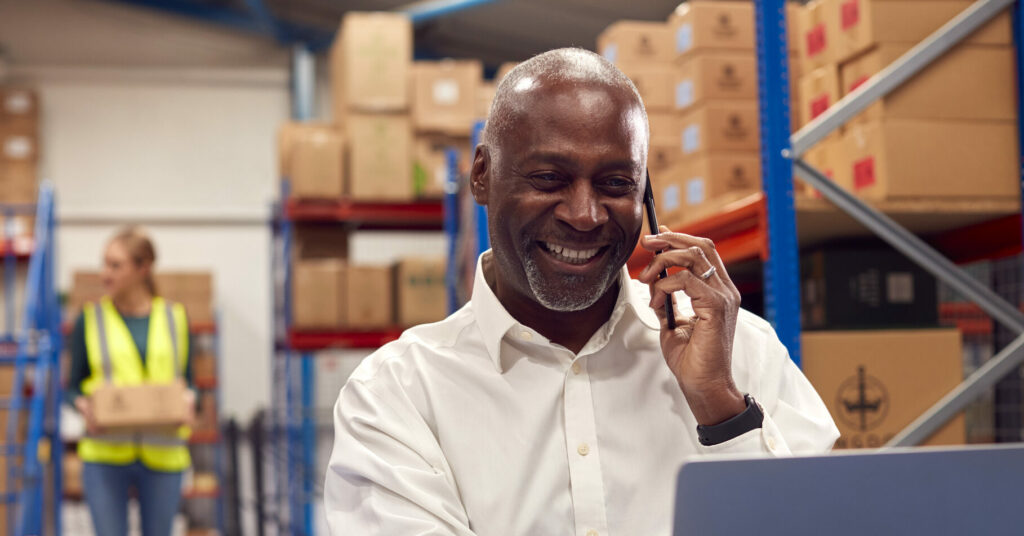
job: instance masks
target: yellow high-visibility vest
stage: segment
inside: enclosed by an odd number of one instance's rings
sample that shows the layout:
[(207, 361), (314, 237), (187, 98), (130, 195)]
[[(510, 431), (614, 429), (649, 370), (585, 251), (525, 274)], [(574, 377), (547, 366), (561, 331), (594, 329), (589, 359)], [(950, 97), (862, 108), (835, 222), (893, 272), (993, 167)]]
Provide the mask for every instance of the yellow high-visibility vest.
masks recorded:
[[(83, 311), (86, 348), (91, 371), (91, 376), (82, 382), (81, 389), (85, 397), (91, 394), (106, 381), (119, 386), (168, 383), (183, 377), (188, 357), (188, 327), (184, 307), (180, 304), (168, 302), (160, 297), (153, 297), (150, 315), (145, 366), (125, 322), (109, 298), (105, 297), (95, 304), (87, 303)], [(78, 445), (78, 455), (85, 462), (119, 465), (126, 465), (139, 461), (152, 470), (171, 472), (185, 470), (192, 464), (186, 443), (191, 431), (186, 427), (181, 427), (176, 435), (142, 434), (105, 434), (83, 438)]]

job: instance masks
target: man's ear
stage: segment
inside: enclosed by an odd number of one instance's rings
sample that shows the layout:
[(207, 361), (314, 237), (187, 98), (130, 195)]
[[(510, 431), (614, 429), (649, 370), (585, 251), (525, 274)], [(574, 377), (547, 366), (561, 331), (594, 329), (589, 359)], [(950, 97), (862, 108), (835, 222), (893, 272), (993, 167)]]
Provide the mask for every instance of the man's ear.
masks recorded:
[(475, 149), (474, 157), (470, 174), (470, 185), (472, 194), (477, 204), (486, 206), (488, 203), (488, 198), (491, 166), (491, 162), (489, 148), (483, 144), (479, 144)]

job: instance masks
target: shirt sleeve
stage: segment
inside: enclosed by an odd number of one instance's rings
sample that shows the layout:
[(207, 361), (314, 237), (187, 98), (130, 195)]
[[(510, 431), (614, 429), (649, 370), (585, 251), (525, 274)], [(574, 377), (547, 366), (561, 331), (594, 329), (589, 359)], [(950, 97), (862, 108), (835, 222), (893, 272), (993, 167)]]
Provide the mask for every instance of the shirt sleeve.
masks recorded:
[(830, 450), (840, 435), (827, 408), (816, 391), (790, 357), (785, 347), (772, 331), (761, 368), (760, 381), (757, 390), (750, 393), (761, 405), (764, 412), (764, 420), (761, 428), (753, 430), (720, 444), (703, 448), (706, 454), (760, 454), (772, 456), (821, 454)]
[(326, 474), (324, 498), (328, 526), (330, 534), (403, 534), (461, 536), (472, 536), (467, 515), (448, 464), (434, 435), (411, 401), (400, 392), (376, 392), (363, 382), (350, 380), (342, 390), (334, 409), (335, 439)]
[(70, 356), (69, 376), (65, 396), (65, 401), (73, 405), (75, 399), (83, 395), (81, 385), (92, 373), (87, 354), (84, 331), (84, 315), (79, 314), (69, 336), (66, 340)]

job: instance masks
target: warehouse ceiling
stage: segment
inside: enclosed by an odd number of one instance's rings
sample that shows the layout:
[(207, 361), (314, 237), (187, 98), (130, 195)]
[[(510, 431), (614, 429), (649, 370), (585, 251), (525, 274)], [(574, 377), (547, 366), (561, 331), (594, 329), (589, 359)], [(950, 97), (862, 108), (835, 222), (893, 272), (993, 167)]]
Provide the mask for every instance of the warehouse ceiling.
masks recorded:
[[(469, 0), (461, 3), (473, 5), (418, 22), (414, 39), (418, 58), (469, 57), (481, 59), (492, 69), (504, 61), (519, 61), (551, 48), (577, 46), (594, 49), (596, 36), (612, 22), (622, 19), (664, 20), (677, 4), (677, 0), (498, 0)], [(108, 0), (114, 2), (173, 13), (252, 32), (266, 33), (282, 44), (298, 41), (310, 42), (318, 49), (329, 41), (345, 11), (394, 10), (410, 5), (408, 0)]]

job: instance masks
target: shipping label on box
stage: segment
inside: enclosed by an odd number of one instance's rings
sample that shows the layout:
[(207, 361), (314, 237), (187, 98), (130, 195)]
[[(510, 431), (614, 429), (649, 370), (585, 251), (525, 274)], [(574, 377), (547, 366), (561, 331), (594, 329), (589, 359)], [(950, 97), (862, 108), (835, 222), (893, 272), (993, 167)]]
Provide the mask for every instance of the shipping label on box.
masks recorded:
[(468, 136), (478, 116), (478, 96), (483, 70), (481, 62), (472, 60), (444, 60), (435, 62), (415, 62), (413, 66), (413, 100), (412, 115), (415, 129), (420, 132), (432, 132), (460, 136)]
[(660, 65), (626, 65), (620, 69), (631, 79), (637, 88), (648, 112), (657, 111), (670, 111), (673, 107), (673, 82), (674, 70), (670, 64)]
[(828, 65), (814, 70), (799, 79), (799, 108), (797, 112), (800, 118), (800, 126), (805, 125), (825, 112), (840, 99), (840, 83), (838, 71), (834, 66)]
[[(943, 55), (920, 73), (871, 105), (855, 119), (865, 121), (883, 118), (953, 120), (1015, 120), (1017, 116), (1014, 57), (1012, 49), (1008, 47), (960, 45)], [(912, 44), (882, 44), (843, 65), (840, 72), (843, 95), (849, 94), (911, 49)]]
[(757, 101), (757, 74), (756, 59), (752, 54), (746, 53), (714, 52), (705, 52), (688, 56), (678, 62), (674, 82), (674, 107), (679, 110), (686, 110), (707, 100), (744, 100)]
[(333, 112), (337, 123), (343, 124), (345, 116), (351, 111), (395, 112), (408, 110), (409, 106), (409, 83), (413, 52), (411, 22), (406, 15), (399, 13), (375, 12), (349, 12), (343, 18), (340, 29), (329, 55)]
[(680, 58), (690, 54), (704, 50), (740, 50), (753, 51), (755, 42), (753, 3), (744, 2), (684, 2), (677, 7), (668, 20), (673, 35), (676, 57)]
[(97, 425), (106, 430), (129, 430), (176, 427), (185, 423), (189, 417), (190, 409), (185, 399), (186, 386), (183, 381), (178, 380), (167, 384), (149, 384), (133, 386), (117, 386), (113, 384), (104, 384), (90, 395), (93, 414)]
[(958, 122), (877, 120), (849, 125), (843, 135), (841, 144), (851, 169), (854, 191), (858, 196), (874, 200), (917, 198), (998, 199), (1016, 199), (1019, 195), (1019, 170), (1017, 164), (1017, 134), (1014, 122)]
[(680, 139), (683, 156), (695, 156), (710, 152), (726, 151), (735, 152), (755, 152), (759, 150), (759, 140), (758, 107), (756, 102), (737, 101), (709, 102), (692, 110), (680, 118)]
[(466, 138), (429, 134), (425, 135), (421, 134), (415, 137), (414, 144), (414, 170), (413, 177), (415, 194), (417, 198), (426, 199), (439, 199), (445, 194), (449, 171), (447, 151), (453, 148), (457, 150), (459, 158), (457, 164), (460, 173), (467, 173), (469, 169), (471, 153), (470, 146), (470, 139)]
[(378, 201), (407, 201), (413, 199), (412, 134), (411, 124), (408, 115), (352, 114), (347, 117), (347, 138), (349, 142), (349, 194), (353, 200)]
[(0, 132), (0, 159), (11, 162), (36, 164), (39, 160), (38, 137), (34, 132), (28, 132), (2, 129)]
[(445, 281), (446, 266), (443, 258), (404, 258), (399, 261), (395, 268), (396, 315), (398, 324), (402, 326), (411, 326), (443, 320), (448, 314), (447, 304), (448, 302)]
[[(837, 30), (834, 43), (836, 62), (843, 63), (880, 44), (891, 43), (903, 43), (916, 45), (957, 15), (973, 4), (969, 1), (949, 0), (836, 0), (839, 7), (827, 13)], [(1012, 43), (1012, 32), (1009, 12), (1003, 12), (965, 39), (964, 43), (991, 45), (1008, 45)]]
[(609, 61), (621, 67), (642, 64), (668, 64), (675, 56), (672, 44), (672, 31), (667, 24), (661, 22), (645, 21), (621, 20), (607, 27), (597, 38), (597, 51)]
[(300, 329), (336, 329), (345, 326), (347, 309), (345, 305), (347, 288), (346, 284), (347, 268), (345, 261), (340, 259), (303, 259), (294, 261), (292, 287), (292, 317), (293, 326)]
[(346, 326), (355, 329), (370, 329), (387, 327), (393, 325), (394, 321), (392, 286), (392, 274), (390, 266), (371, 266), (349, 265), (347, 274), (345, 307), (346, 305)]
[(316, 126), (310, 125), (293, 133), (288, 158), (286, 177), (290, 180), (290, 196), (301, 199), (337, 199), (343, 197), (345, 190), (345, 146), (343, 133), (336, 128), (322, 125)]
[[(805, 333), (802, 337), (802, 361), (804, 373), (824, 401), (841, 433), (835, 448), (876, 448), (882, 446), (958, 384), (962, 379), (961, 335), (957, 330), (933, 329), (926, 330), (846, 331)], [(961, 413), (928, 439), (926, 445), (961, 445), (965, 439), (965, 421)]]
[(25, 88), (4, 87), (0, 91), (0, 131), (10, 131), (34, 133), (38, 132), (39, 116), (39, 99), (37, 91)]

